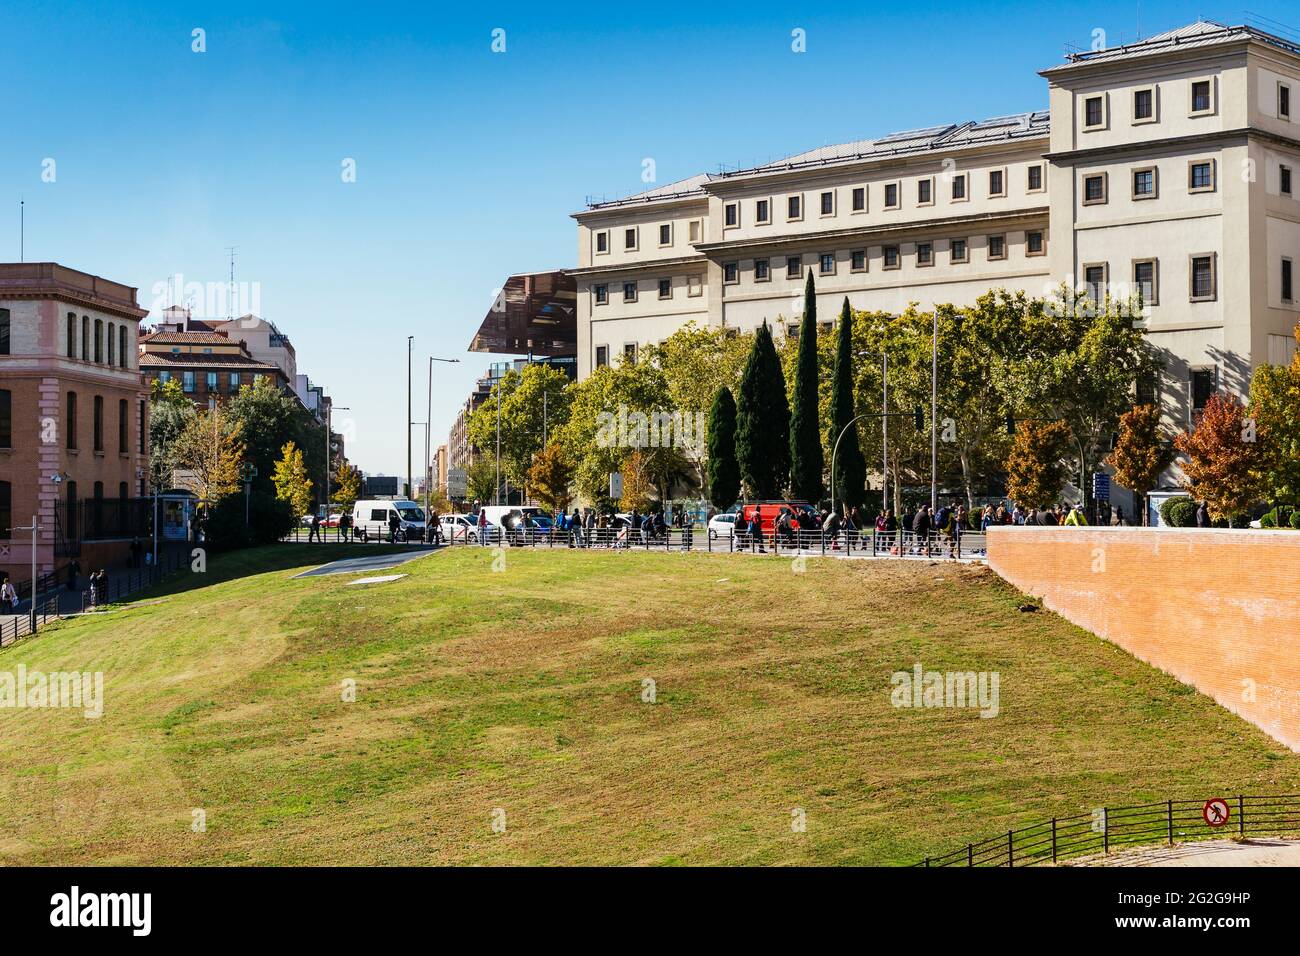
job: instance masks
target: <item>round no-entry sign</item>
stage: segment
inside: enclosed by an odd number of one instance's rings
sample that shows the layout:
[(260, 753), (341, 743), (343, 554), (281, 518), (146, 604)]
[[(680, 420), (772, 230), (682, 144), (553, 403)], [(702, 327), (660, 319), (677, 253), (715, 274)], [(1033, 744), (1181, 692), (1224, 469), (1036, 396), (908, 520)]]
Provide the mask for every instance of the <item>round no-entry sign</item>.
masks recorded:
[(1224, 825), (1228, 822), (1230, 815), (1230, 810), (1226, 801), (1221, 798), (1213, 798), (1206, 801), (1203, 807), (1202, 816), (1208, 826), (1219, 827)]

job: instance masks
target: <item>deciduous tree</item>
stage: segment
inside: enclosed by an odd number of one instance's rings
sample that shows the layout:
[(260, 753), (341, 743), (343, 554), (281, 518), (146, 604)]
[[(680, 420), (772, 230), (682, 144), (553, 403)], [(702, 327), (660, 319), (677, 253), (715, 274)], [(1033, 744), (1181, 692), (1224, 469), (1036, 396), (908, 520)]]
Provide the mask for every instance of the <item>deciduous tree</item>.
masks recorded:
[(1264, 494), (1266, 489), (1265, 470), (1267, 464), (1256, 435), (1257, 423), (1247, 420), (1245, 406), (1233, 395), (1219, 392), (1210, 396), (1194, 429), (1180, 433), (1175, 439), (1176, 448), (1187, 457), (1182, 464), (1185, 477), (1182, 484), (1194, 498), (1205, 503), (1213, 520), (1226, 519), (1230, 525)]
[(1056, 421), (1043, 423), (1024, 421), (1019, 424), (1011, 451), (1006, 463), (1008, 478), (1007, 489), (1009, 497), (1027, 507), (1042, 508), (1054, 503), (1059, 497), (1065, 478), (1065, 469), (1062, 460), (1067, 450), (1070, 433), (1066, 423)]
[(528, 474), (531, 489), (534, 496), (545, 506), (553, 511), (565, 511), (571, 498), (570, 491), (573, 479), (574, 469), (564, 450), (558, 443), (552, 442), (537, 454)]
[(149, 424), (150, 462), (150, 480), (152, 487), (162, 490), (170, 488), (173, 483), (173, 471), (178, 468), (179, 439), (196, 413), (195, 406), (184, 393), (179, 382), (174, 379), (163, 382), (155, 378), (151, 385)]
[(500, 439), (502, 472), (514, 485), (524, 486), (534, 457), (568, 419), (570, 399), (567, 376), (557, 368), (543, 363), (526, 365), (521, 372), (509, 371), (495, 383), (489, 396), (470, 417), (467, 426), (470, 443), (495, 458), (497, 438), (498, 395), (500, 399)]
[(333, 489), (333, 503), (339, 506), (343, 511), (350, 511), (356, 500), (360, 497), (361, 487), (361, 476), (358, 470), (349, 463), (345, 461), (340, 467), (335, 478), (335, 485)]
[(280, 458), (275, 462), (272, 475), (272, 481), (275, 487), (277, 500), (288, 502), (293, 508), (295, 515), (302, 515), (310, 510), (312, 502), (312, 482), (307, 475), (307, 470), (302, 451), (291, 441), (282, 446)]
[(1174, 452), (1160, 425), (1161, 413), (1158, 406), (1148, 404), (1134, 407), (1120, 418), (1119, 437), (1114, 450), (1105, 462), (1115, 469), (1115, 479), (1121, 485), (1133, 491), (1140, 498), (1139, 505), (1145, 521), (1146, 510), (1145, 501), (1148, 492), (1155, 487), (1161, 475), (1174, 460)]
[[(1261, 468), (1268, 495), (1276, 502), (1300, 504), (1300, 350), (1299, 346), (1289, 366), (1265, 364), (1257, 367), (1251, 380), (1249, 412), (1255, 423), (1262, 461)], [(1294, 333), (1300, 346), (1300, 324)]]
[(213, 505), (240, 488), (239, 469), (245, 454), (242, 423), (232, 419), (218, 404), (214, 409), (198, 411), (187, 420), (183, 431), (175, 443), (174, 458), (177, 467), (189, 472), (195, 486), (193, 490), (203, 500)]

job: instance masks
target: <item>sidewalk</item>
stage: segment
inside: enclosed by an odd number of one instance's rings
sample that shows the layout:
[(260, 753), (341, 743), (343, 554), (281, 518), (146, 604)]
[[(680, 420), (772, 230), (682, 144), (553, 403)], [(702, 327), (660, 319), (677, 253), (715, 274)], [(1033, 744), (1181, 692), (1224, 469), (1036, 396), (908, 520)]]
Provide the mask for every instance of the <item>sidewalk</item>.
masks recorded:
[[(107, 572), (106, 595), (100, 598), (100, 604), (110, 603), (139, 590), (149, 585), (151, 567), (142, 560), (139, 567), (131, 567), (128, 563), (102, 569)], [(84, 568), (78, 576), (75, 589), (68, 590), (66, 570), (61, 578), (58, 591), (60, 616), (75, 614), (90, 609), (89, 574), (101, 568)], [(173, 542), (159, 546), (159, 566), (164, 569), (171, 567), (171, 563), (187, 557), (191, 546), (186, 543)]]

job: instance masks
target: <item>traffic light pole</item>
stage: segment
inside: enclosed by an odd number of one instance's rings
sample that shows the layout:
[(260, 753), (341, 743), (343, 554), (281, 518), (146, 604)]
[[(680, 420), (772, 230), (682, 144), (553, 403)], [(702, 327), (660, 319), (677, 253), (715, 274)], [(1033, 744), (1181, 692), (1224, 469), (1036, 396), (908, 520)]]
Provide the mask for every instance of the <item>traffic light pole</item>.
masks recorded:
[(835, 467), (839, 443), (850, 428), (854, 426), (859, 420), (879, 418), (883, 421), (891, 417), (912, 417), (919, 424), (922, 413), (918, 410), (912, 413), (865, 413), (854, 418), (842, 428), (837, 437), (833, 449), (831, 467), (831, 514), (836, 512), (835, 480), (836, 472)]

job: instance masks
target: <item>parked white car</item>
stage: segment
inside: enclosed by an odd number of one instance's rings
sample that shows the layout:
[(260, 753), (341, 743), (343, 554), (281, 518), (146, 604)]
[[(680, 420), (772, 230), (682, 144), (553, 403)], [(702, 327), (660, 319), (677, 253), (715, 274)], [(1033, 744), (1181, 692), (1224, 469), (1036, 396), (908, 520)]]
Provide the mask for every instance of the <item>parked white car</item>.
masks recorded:
[(724, 513), (713, 516), (708, 523), (708, 536), (710, 540), (715, 540), (721, 537), (733, 537), (737, 515), (733, 513)]
[[(454, 515), (441, 515), (440, 522), (442, 532), (448, 543), (461, 542), (477, 543), (479, 537), (475, 516), (456, 514)], [(487, 529), (489, 541), (495, 532), (495, 525), (489, 520)]]

